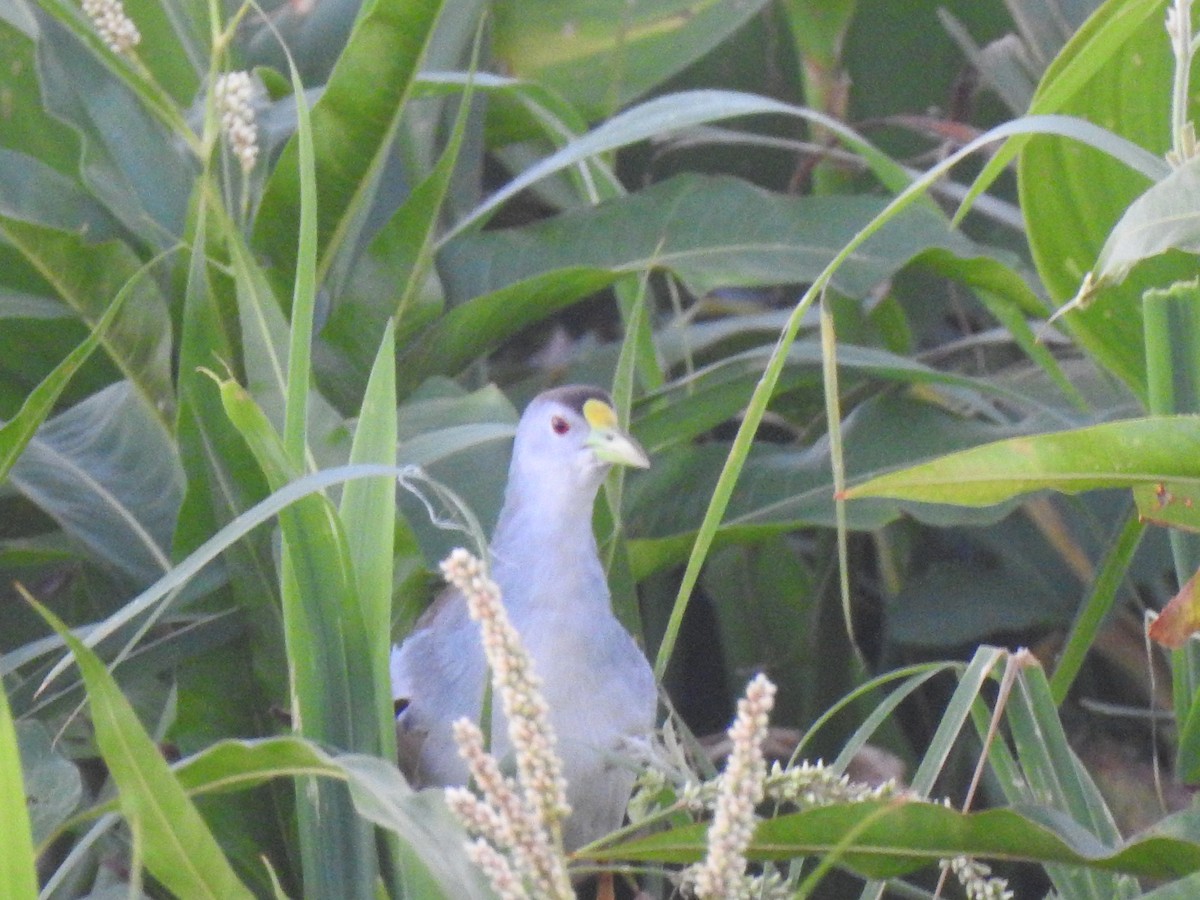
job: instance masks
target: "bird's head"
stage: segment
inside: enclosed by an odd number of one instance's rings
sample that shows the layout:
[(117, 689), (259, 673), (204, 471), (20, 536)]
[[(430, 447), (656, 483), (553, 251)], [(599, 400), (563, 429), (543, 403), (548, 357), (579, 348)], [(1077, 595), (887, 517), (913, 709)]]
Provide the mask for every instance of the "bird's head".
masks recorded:
[(518, 481), (527, 486), (540, 485), (539, 490), (552, 489), (566, 493), (595, 492), (611, 464), (645, 468), (649, 467), (649, 459), (637, 441), (620, 427), (609, 395), (601, 389), (585, 386), (565, 386), (539, 394), (529, 405), (517, 426), (509, 486)]

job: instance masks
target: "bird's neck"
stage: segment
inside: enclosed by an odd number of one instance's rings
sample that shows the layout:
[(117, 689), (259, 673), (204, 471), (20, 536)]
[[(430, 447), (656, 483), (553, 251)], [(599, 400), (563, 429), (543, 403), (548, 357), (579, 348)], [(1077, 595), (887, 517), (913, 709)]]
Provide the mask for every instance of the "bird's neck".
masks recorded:
[(526, 504), (505, 503), (500, 515), (491, 546), (492, 565), (496, 580), (504, 589), (506, 604), (515, 611), (524, 607), (555, 607), (592, 602), (608, 607), (609, 597), (592, 527), (592, 496), (582, 500), (542, 503), (533, 508)]

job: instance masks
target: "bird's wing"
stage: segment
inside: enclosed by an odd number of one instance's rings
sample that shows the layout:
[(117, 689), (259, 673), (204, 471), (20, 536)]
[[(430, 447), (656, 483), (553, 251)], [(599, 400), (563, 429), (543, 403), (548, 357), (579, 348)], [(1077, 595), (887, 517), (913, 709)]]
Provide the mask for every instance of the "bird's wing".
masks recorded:
[[(397, 705), (414, 697), (412, 681), (413, 663), (416, 656), (425, 657), (436, 650), (438, 634), (459, 626), (466, 616), (465, 600), (460, 592), (452, 588), (446, 588), (440, 592), (417, 620), (412, 629), (401, 645), (393, 645), (390, 660), (390, 669), (393, 697)], [(423, 659), (421, 664), (416, 667), (418, 671), (427, 671), (424, 664), (436, 661)]]
[(454, 709), (457, 683), (463, 676), (463, 667), (470, 655), (461, 651), (461, 640), (454, 638), (453, 633), (470, 625), (464, 596), (455, 589), (446, 589), (440, 593), (418, 620), (412, 631), (400, 646), (393, 646), (390, 661), (392, 690), (398, 713), (396, 728), (399, 767), (415, 787), (425, 785), (429, 772), (421, 772), (423, 750), (432, 729), (447, 730), (449, 719), (463, 712)]

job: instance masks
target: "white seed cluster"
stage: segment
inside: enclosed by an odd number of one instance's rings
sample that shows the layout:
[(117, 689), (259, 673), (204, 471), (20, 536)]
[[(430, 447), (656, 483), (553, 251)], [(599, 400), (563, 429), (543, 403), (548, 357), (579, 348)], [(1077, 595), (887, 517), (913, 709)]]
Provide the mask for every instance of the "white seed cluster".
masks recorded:
[[(461, 788), (447, 789), (447, 803), (477, 840), (468, 849), (501, 896), (527, 896), (569, 900), (574, 897), (562, 854), (561, 824), (571, 810), (566, 799), (566, 786), (546, 705), (532, 663), (505, 611), (498, 586), (486, 575), (481, 562), (464, 549), (455, 549), (441, 566), (445, 579), (464, 593), (472, 619), (480, 624), (484, 651), (492, 673), (494, 691), (504, 710), (517, 768), (517, 781), (503, 776), (495, 759), (484, 750), (483, 734), (474, 723), (464, 718), (453, 723), (453, 737), (483, 798)], [(520, 888), (516, 894), (507, 893), (514, 884)], [(481, 840), (490, 850), (479, 849)]]
[(969, 857), (962, 856), (949, 860), (943, 860), (940, 864), (943, 869), (949, 869), (963, 886), (968, 900), (1012, 900), (1014, 893), (1008, 889), (1006, 879), (992, 877), (990, 867)]
[(222, 130), (233, 153), (237, 158), (244, 174), (248, 174), (255, 166), (259, 152), (257, 141), (257, 125), (253, 106), (254, 86), (249, 73), (242, 71), (233, 71), (220, 76), (215, 84), (215, 96)]
[(140, 43), (141, 37), (139, 30), (126, 13), (121, 0), (83, 0), (82, 5), (83, 10), (100, 36), (112, 51), (119, 54), (127, 54)]
[(528, 895), (520, 879), (513, 870), (506, 857), (484, 838), (479, 838), (467, 844), (467, 854), (469, 859), (482, 870), (501, 900), (527, 900)]
[(799, 764), (785, 767), (774, 761), (766, 780), (765, 789), (766, 798), (782, 803), (789, 803), (801, 809), (838, 803), (854, 803), (897, 798), (909, 794), (891, 779), (876, 785), (852, 781), (844, 774), (839, 775), (819, 760), (814, 763), (803, 761)]
[(739, 701), (736, 718), (728, 733), (732, 746), (724, 771), (719, 779), (713, 820), (708, 832), (706, 856), (689, 879), (695, 895), (703, 900), (749, 896), (750, 886), (745, 878), (746, 854), (757, 822), (755, 809), (763, 799), (767, 768), (762, 752), (762, 745), (767, 735), (776, 688), (765, 675), (759, 674), (748, 684), (744, 698)]
[[(759, 875), (747, 875), (745, 852), (755, 832), (755, 807), (766, 801), (803, 810), (832, 804), (888, 801), (933, 802), (891, 779), (875, 785), (853, 781), (821, 762), (802, 761), (784, 766), (774, 761), (768, 770), (760, 752), (774, 700), (775, 687), (761, 674), (749, 684), (745, 697), (738, 705), (738, 718), (729, 732), (732, 747), (724, 772), (714, 779), (699, 782), (686, 764), (681, 765), (660, 746), (658, 758), (638, 778), (638, 786), (630, 803), (630, 817), (635, 823), (670, 809), (683, 809), (698, 816), (713, 812), (713, 822), (708, 834), (708, 852), (703, 863), (687, 868), (677, 876), (682, 894), (704, 898), (728, 898), (732, 900), (777, 900), (794, 895), (794, 883), (769, 866)], [(987, 865), (967, 856), (940, 861), (940, 866), (954, 875), (963, 887), (968, 900), (1013, 900), (1006, 879), (993, 877)], [(954, 808), (947, 798), (941, 805)], [(669, 726), (663, 733), (670, 738)]]

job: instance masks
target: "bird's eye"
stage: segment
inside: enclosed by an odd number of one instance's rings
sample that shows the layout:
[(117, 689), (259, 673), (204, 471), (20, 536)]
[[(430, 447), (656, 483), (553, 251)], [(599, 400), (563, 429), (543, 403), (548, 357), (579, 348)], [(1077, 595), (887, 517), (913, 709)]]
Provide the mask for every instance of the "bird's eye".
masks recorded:
[(565, 418), (556, 415), (551, 418), (551, 426), (553, 431), (559, 435), (565, 435), (570, 429), (570, 425)]

